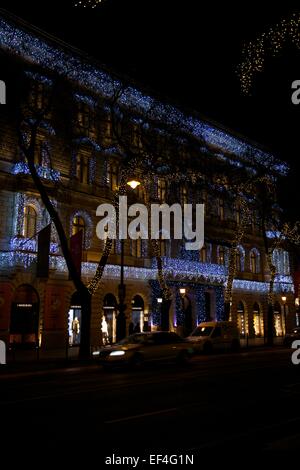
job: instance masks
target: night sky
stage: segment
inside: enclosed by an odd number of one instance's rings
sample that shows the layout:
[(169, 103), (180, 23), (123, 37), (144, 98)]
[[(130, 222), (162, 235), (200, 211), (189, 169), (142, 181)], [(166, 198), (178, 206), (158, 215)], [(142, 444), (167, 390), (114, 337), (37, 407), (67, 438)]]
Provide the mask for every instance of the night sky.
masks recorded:
[(242, 2), (207, 2), (192, 0), (179, 1), (169, 0), (107, 0), (95, 10), (73, 8), (73, 0), (49, 1), (27, 1), (20, 4), (14, 0), (0, 2), (1, 6), (69, 43), (87, 52), (109, 67), (133, 78), (147, 88), (170, 98), (173, 102), (196, 109), (203, 115), (241, 133), (265, 146), (280, 158), (289, 162), (292, 170), (287, 183), (282, 186), (281, 200), (287, 211), (296, 217), (300, 198), (298, 187), (298, 174), (300, 170), (300, 105), (296, 106), (291, 103), (291, 83), (300, 78), (300, 50), (288, 43), (277, 58), (268, 57), (263, 73), (256, 74), (252, 96), (242, 96), (236, 68), (242, 57), (242, 45), (244, 41), (255, 39), (257, 35), (293, 12), (300, 11), (299, 2), (285, 1), (283, 5), (262, 7), (262, 1)]

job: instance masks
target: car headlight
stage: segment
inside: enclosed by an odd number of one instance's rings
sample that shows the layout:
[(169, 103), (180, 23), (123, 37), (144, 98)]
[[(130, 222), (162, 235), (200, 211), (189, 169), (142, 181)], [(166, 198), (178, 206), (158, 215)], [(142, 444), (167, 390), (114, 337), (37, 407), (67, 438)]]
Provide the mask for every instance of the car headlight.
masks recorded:
[(113, 356), (121, 356), (125, 355), (125, 351), (121, 350), (116, 350), (118, 351), (113, 351), (108, 355)]

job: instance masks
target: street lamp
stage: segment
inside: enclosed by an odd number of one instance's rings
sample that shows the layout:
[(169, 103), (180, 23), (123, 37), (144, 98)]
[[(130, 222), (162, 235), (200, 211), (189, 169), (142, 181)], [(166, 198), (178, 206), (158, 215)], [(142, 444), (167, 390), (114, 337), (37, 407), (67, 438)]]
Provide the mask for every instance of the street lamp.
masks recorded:
[[(119, 311), (117, 319), (117, 341), (122, 340), (126, 335), (126, 318), (125, 314), (126, 308), (125, 300), (126, 296), (126, 286), (124, 282), (124, 239), (120, 239), (121, 251), (121, 264), (120, 283), (118, 287), (119, 302), (118, 309)], [(141, 183), (136, 180), (131, 180), (126, 183), (133, 189), (136, 189)]]
[(284, 294), (281, 298), (284, 306), (284, 331), (286, 335), (286, 302), (287, 298)]
[(127, 182), (127, 185), (131, 187), (133, 190), (137, 188), (141, 183), (139, 181), (135, 180), (131, 180)]

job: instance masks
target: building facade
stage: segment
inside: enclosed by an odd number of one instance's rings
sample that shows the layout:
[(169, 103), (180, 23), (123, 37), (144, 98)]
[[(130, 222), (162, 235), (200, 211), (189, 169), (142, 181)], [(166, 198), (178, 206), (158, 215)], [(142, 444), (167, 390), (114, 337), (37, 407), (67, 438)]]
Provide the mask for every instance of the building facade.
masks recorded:
[[(94, 275), (105, 243), (96, 237), (96, 209), (101, 202), (113, 202), (114, 192), (118, 187), (124, 156), (114, 133), (110, 103), (116, 88), (122, 85), (121, 80), (71, 48), (10, 17), (0, 17), (0, 44), (7, 95), (6, 105), (1, 106), (0, 178), (1, 187), (0, 262), (0, 340), (21, 344), (37, 342), (45, 349), (58, 348), (80, 344), (81, 306), (73, 284), (70, 280), (55, 229), (51, 233), (49, 277), (40, 278), (36, 274), (38, 233), (51, 222), (30, 174), (26, 160), (19, 147), (19, 134), (27, 130), (20, 128), (16, 108), (26, 109), (29, 114), (44, 111), (39, 127), (35, 152), (35, 166), (69, 237), (83, 231), (82, 279), (87, 284)], [(172, 303), (169, 316), (170, 329), (184, 335), (202, 321), (224, 319), (224, 289), (228, 274), (228, 247), (241, 217), (239, 207), (230, 207), (222, 191), (195, 189), (187, 178), (175, 184), (170, 177), (158, 172), (152, 179), (156, 202), (167, 202), (175, 195), (182, 204), (196, 200), (205, 204), (205, 244), (200, 252), (185, 250), (183, 241), (162, 240), (159, 244), (165, 278), (172, 293)], [(119, 125), (126, 126), (126, 144), (144, 159), (142, 132), (163, 154), (179, 142), (175, 133), (180, 125), (183, 132), (193, 137), (193, 157), (204, 162), (203, 166), (221, 165), (224, 178), (238, 167), (252, 169), (247, 156), (250, 150), (260, 168), (273, 158), (244, 139), (157, 99), (127, 83), (118, 99)], [(237, 275), (234, 281), (230, 317), (239, 327), (242, 335), (263, 337), (265, 333), (269, 273), (267, 269), (260, 227), (254, 214), (239, 248), (237, 259)], [(126, 314), (128, 331), (138, 331), (146, 328), (159, 329), (161, 320), (160, 302), (161, 292), (157, 276), (156, 260), (146, 239), (124, 241), (124, 275), (126, 287)], [(118, 312), (118, 288), (120, 281), (121, 243), (115, 240), (100, 287), (93, 296), (92, 309), (91, 344), (94, 348), (116, 339), (116, 319)], [(274, 253), (277, 274), (275, 283), (274, 332), (279, 336), (296, 324), (293, 287), (288, 252), (278, 248)], [(141, 184), (134, 193), (129, 189), (128, 200), (143, 202), (146, 197), (142, 174), (138, 173)], [(285, 167), (274, 159), (271, 165), (279, 174)], [(183, 141), (182, 153), (190, 151)]]

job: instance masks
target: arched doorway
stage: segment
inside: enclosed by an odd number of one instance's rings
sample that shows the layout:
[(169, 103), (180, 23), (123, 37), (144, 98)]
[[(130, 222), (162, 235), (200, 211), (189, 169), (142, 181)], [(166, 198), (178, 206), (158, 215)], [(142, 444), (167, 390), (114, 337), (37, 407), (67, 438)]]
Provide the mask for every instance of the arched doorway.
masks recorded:
[(259, 305), (256, 301), (253, 306), (253, 319), (254, 329), (254, 333), (256, 337), (260, 337), (263, 336), (263, 319), (261, 310)]
[(284, 332), (283, 324), (283, 319), (281, 306), (279, 302), (275, 302), (274, 307), (274, 332), (275, 336), (283, 336)]
[(246, 320), (245, 307), (243, 302), (241, 301), (240, 301), (237, 306), (237, 325), (239, 329), (240, 333), (241, 336), (245, 337), (247, 333), (247, 327)]
[(111, 344), (116, 342), (116, 325), (117, 307), (117, 303), (116, 299), (114, 295), (110, 293), (105, 295), (103, 302), (103, 316), (101, 322), (102, 336), (103, 344)]
[(34, 346), (39, 344), (39, 297), (35, 289), (29, 285), (22, 285), (17, 288), (14, 296), (11, 309), (10, 328), (10, 343), (21, 346), (26, 347)]
[(82, 311), (81, 303), (81, 299), (77, 291), (71, 296), (71, 303), (68, 315), (68, 324), (69, 346), (76, 346), (80, 344), (81, 332), (81, 309)]
[(135, 332), (139, 332), (144, 330), (144, 302), (141, 296), (140, 295), (136, 295), (132, 300), (131, 305), (131, 322), (129, 326), (129, 333)]

